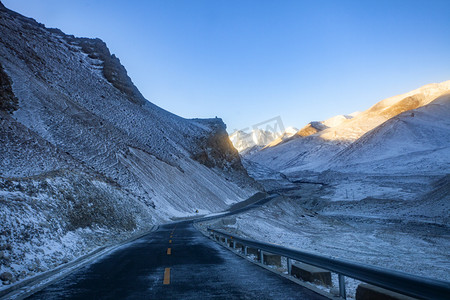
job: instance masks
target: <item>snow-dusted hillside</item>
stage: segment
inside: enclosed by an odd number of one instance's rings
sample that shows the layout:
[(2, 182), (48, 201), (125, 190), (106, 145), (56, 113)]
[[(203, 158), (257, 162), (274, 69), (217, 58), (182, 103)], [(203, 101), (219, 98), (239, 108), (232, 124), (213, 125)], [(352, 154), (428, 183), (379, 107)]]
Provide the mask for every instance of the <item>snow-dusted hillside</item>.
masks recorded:
[(242, 131), (236, 131), (230, 135), (230, 139), (236, 149), (243, 155), (248, 155), (270, 145), (276, 145), (291, 137), (297, 133), (298, 129), (292, 127), (288, 127), (282, 132), (276, 132), (259, 129), (253, 130), (249, 133)]
[(236, 131), (230, 135), (230, 140), (238, 151), (241, 152), (251, 148), (257, 147), (259, 149), (263, 147), (277, 138), (281, 133), (257, 129), (253, 130), (249, 133), (240, 130)]
[(403, 174), (407, 173), (436, 174), (444, 174), (450, 170), (450, 94), (440, 97), (426, 105), (416, 109), (404, 112), (390, 119), (367, 133), (333, 158), (329, 165), (333, 169), (351, 172), (363, 172), (367, 170), (378, 173), (396, 173)]
[[(276, 139), (265, 145), (265, 147), (272, 147), (281, 143), (295, 135), (298, 131), (298, 129), (294, 127), (289, 127), (285, 129), (285, 131), (280, 134)], [(244, 153), (243, 155), (245, 155)]]
[[(309, 130), (310, 134), (297, 135), (287, 141), (246, 156), (244, 162), (250, 174), (259, 180), (269, 190), (274, 190), (286, 197), (275, 203), (270, 203), (260, 209), (238, 217), (234, 226), (228, 226), (227, 230), (243, 235), (312, 252), (395, 269), (422, 276), (448, 280), (450, 265), (445, 263), (450, 242), (448, 236), (450, 216), (450, 80), (442, 83), (428, 85), (408, 93), (384, 100), (365, 111), (348, 118), (336, 118), (331, 122), (321, 122), (320, 129), (312, 132), (311, 126), (304, 128)], [(357, 283), (349, 281), (349, 294), (353, 293)], [(211, 226), (224, 226), (218, 223)]]
[[(313, 202), (320, 190), (304, 184), (298, 188), (302, 191), (301, 198), (280, 197), (262, 207), (226, 220), (211, 221), (202, 226), (225, 230), (233, 234), (297, 249), (307, 252), (377, 266), (430, 278), (450, 281), (450, 263), (448, 259), (448, 249), (450, 242), (448, 235), (448, 227), (441, 221), (448, 223), (450, 215), (445, 219), (438, 218), (439, 224), (433, 223), (434, 219), (430, 217), (427, 222), (421, 222), (424, 214), (441, 211), (443, 202), (426, 203), (418, 201), (408, 205), (401, 201), (384, 201), (364, 203), (357, 202), (337, 203), (334, 208), (327, 207), (322, 210), (312, 210), (305, 207), (304, 202)], [(347, 298), (354, 298), (358, 281), (346, 278)], [(338, 286), (338, 277), (333, 273), (333, 285)], [(448, 200), (445, 209), (449, 207)], [(448, 178), (446, 184), (448, 192)]]
[[(444, 130), (448, 125), (449, 113), (447, 108), (439, 111), (439, 108), (426, 108), (431, 103), (436, 103), (431, 107), (435, 107), (439, 97), (443, 108), (447, 98), (443, 97), (450, 92), (450, 81), (437, 84), (430, 84), (410, 92), (383, 100), (365, 111), (345, 116), (338, 116), (322, 122), (313, 122), (304, 127), (293, 137), (281, 143), (244, 156), (248, 159), (277, 171), (292, 175), (298, 172), (307, 170), (318, 171), (323, 171), (329, 168), (329, 162), (333, 160), (333, 166), (345, 166), (346, 170), (351, 171), (349, 165), (356, 163), (362, 163), (364, 158), (372, 161), (378, 159), (393, 159), (401, 153), (405, 154), (405, 147), (420, 154), (417, 144), (427, 145), (426, 150), (444, 151), (440, 155), (436, 155), (437, 162), (448, 162), (449, 155), (445, 155), (447, 150), (441, 148), (448, 147), (448, 137)], [(373, 153), (365, 150), (373, 146), (362, 146), (368, 138), (365, 134), (371, 136), (380, 131), (390, 132), (391, 138), (379, 137), (376, 143), (373, 137), (371, 144), (377, 144), (384, 148), (377, 157)], [(417, 117), (412, 122), (406, 121), (413, 111), (417, 110)], [(426, 135), (435, 141), (430, 144), (419, 136)], [(358, 172), (372, 172), (372, 168), (358, 168)], [(345, 157), (357, 148), (361, 150), (357, 153), (347, 158)], [(408, 126), (393, 125), (393, 123), (403, 123), (408, 122)], [(423, 159), (424, 164), (432, 162), (425, 157), (416, 159)], [(385, 166), (392, 164), (386, 161)], [(385, 151), (391, 147), (393, 151)], [(408, 132), (415, 132), (411, 136)], [(419, 134), (417, 131), (424, 131)], [(403, 164), (400, 159), (399, 164)]]
[[(184, 119), (168, 112), (145, 100), (133, 84), (120, 62), (99, 39), (74, 38), (56, 29), (49, 29), (33, 20), (8, 10), (0, 2), (0, 135), (0, 218), (0, 248), (2, 261), (0, 272), (10, 272), (15, 280), (56, 265), (101, 245), (109, 238), (119, 238), (137, 230), (144, 230), (153, 224), (179, 217), (222, 210), (231, 204), (246, 198), (258, 190), (258, 185), (249, 177), (229, 139), (221, 119)], [(37, 262), (37, 253), (47, 253)], [(59, 253), (49, 253), (49, 247)]]

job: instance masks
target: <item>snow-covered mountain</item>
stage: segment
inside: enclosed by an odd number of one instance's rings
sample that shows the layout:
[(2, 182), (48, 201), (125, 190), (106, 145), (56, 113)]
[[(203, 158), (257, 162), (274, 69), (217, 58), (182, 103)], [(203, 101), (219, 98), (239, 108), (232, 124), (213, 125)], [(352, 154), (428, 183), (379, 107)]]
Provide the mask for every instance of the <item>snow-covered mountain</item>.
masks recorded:
[(401, 113), (378, 126), (370, 131), (332, 158), (328, 166), (334, 169), (363, 172), (367, 170), (378, 173), (419, 173), (444, 174), (450, 170), (450, 94), (446, 94), (419, 108)]
[(232, 133), (229, 137), (235, 148), (240, 152), (244, 151), (251, 148), (255, 147), (259, 149), (263, 147), (278, 137), (281, 134), (278, 132), (273, 132), (260, 129), (256, 129), (249, 132), (239, 130)]
[[(354, 116), (350, 115), (338, 115), (324, 121), (313, 121), (309, 123), (302, 128), (297, 132), (296, 131), (296, 135), (302, 137), (306, 137), (312, 135), (329, 128), (335, 127), (343, 123)], [(271, 145), (269, 146), (273, 146), (275, 145)]]
[(100, 39), (77, 38), (49, 28), (7, 9), (0, 2), (0, 146), (0, 245), (3, 257), (0, 272), (9, 272), (17, 279), (54, 267), (112, 239), (124, 237), (135, 231), (147, 229), (153, 224), (188, 215), (218, 211), (253, 194), (260, 188), (247, 174), (236, 151), (229, 140), (225, 125), (221, 119), (184, 119), (160, 108), (144, 99), (127, 74), (125, 69)]
[(266, 147), (272, 147), (281, 143), (295, 135), (298, 131), (298, 129), (294, 127), (287, 127), (284, 132), (280, 133), (280, 135), (275, 139), (269, 143), (264, 146)]
[(282, 132), (277, 132), (258, 129), (253, 130), (249, 133), (240, 130), (236, 131), (230, 135), (230, 140), (233, 144), (233, 145), (242, 155), (246, 155), (257, 151), (269, 145), (274, 145), (278, 144), (287, 139), (291, 137), (297, 133), (298, 129), (292, 127), (288, 127)]
[[(338, 116), (322, 122), (311, 122), (292, 137), (280, 143), (268, 146), (254, 153), (242, 156), (248, 172), (268, 189), (282, 195), (264, 206), (226, 220), (214, 220), (204, 226), (224, 229), (234, 235), (247, 237), (300, 249), (309, 252), (397, 270), (430, 278), (449, 281), (450, 264), (444, 263), (449, 245), (450, 197), (450, 80), (439, 84), (432, 84), (402, 95), (383, 100), (365, 111), (347, 116)], [(355, 297), (358, 282), (350, 279), (346, 281), (347, 296)], [(338, 284), (335, 276), (334, 286)]]
[[(377, 158), (368, 153), (363, 145), (368, 136), (376, 135), (383, 128), (390, 128), (391, 135), (397, 134), (390, 139), (378, 138), (377, 143), (380, 148), (379, 153), (383, 152), (382, 157), (387, 159), (387, 156), (395, 157), (395, 153), (399, 154), (402, 150), (397, 150), (386, 152), (381, 150), (382, 147), (396, 149), (404, 149), (399, 144), (411, 145), (412, 140), (419, 137), (417, 131), (425, 130), (426, 126), (446, 128), (448, 120), (450, 116), (445, 108), (448, 101), (444, 95), (450, 93), (450, 80), (442, 83), (427, 85), (407, 93), (389, 98), (379, 102), (365, 111), (344, 116), (338, 116), (322, 122), (312, 122), (303, 128), (295, 135), (282, 143), (267, 147), (244, 157), (248, 159), (277, 171), (290, 174), (304, 170), (322, 171), (337, 165), (339, 161), (347, 165), (352, 163), (352, 159), (359, 163), (363, 156), (372, 161)], [(441, 148), (445, 152), (449, 142), (448, 137), (440, 131), (432, 131), (429, 136), (437, 141), (431, 144), (436, 150)], [(407, 116), (415, 115), (419, 116), (410, 124), (409, 133), (405, 130), (401, 131), (395, 125), (389, 125), (395, 122), (402, 123)], [(360, 149), (358, 153), (345, 159), (356, 147)], [(443, 110), (438, 112), (437, 102)], [(429, 116), (420, 121), (423, 114)], [(424, 113), (436, 109), (435, 113)], [(408, 146), (412, 149), (419, 149), (412, 146)]]

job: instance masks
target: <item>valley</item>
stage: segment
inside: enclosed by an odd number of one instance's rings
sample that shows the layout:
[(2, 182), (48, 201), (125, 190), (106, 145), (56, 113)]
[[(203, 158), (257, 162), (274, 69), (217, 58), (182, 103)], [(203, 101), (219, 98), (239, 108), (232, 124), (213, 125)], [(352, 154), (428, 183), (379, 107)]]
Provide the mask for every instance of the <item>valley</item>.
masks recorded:
[[(93, 282), (98, 279), (104, 293), (115, 292), (110, 282), (101, 277), (109, 270), (123, 279), (112, 281), (120, 291), (122, 283), (127, 285), (122, 297), (135, 294), (139, 299), (148, 296), (144, 290), (148, 287), (156, 298), (159, 294), (170, 299), (171, 293), (164, 290), (162, 262), (183, 271), (175, 274), (174, 290), (179, 298), (195, 299), (201, 294), (188, 284), (190, 279), (198, 287), (218, 289), (203, 293), (209, 297), (251, 298), (251, 292), (270, 299), (265, 292), (255, 286), (259, 278), (271, 285), (272, 299), (282, 297), (282, 292), (272, 287), (287, 287), (293, 299), (297, 290), (312, 298), (322, 298), (290, 281), (261, 270), (247, 261), (241, 261), (199, 233), (208, 234), (207, 228), (223, 230), (234, 235), (293, 248), (310, 253), (403, 272), (435, 280), (450, 281), (450, 80), (426, 85), (380, 101), (364, 110), (335, 116), (321, 121), (314, 120), (301, 127), (292, 126), (278, 131), (258, 129), (227, 132), (227, 126), (221, 118), (185, 118), (165, 110), (144, 97), (135, 85), (120, 60), (101, 39), (78, 37), (44, 25), (7, 8), (0, 3), (0, 292), (17, 287), (31, 278), (46, 276), (55, 270), (108, 247), (120, 248), (79, 269), (77, 273), (36, 294), (36, 298), (59, 298), (69, 286), (73, 297), (80, 292), (71, 281), (87, 289), (80, 293), (90, 298), (97, 294)], [(357, 280), (347, 278), (348, 298), (356, 297)], [(234, 268), (241, 270), (241, 283), (233, 279)], [(179, 225), (179, 239), (172, 246), (172, 235)], [(215, 273), (217, 281), (209, 286), (208, 277)], [(195, 267), (202, 269), (200, 278), (193, 276)], [(338, 274), (333, 274), (333, 286), (339, 286)], [(119, 269), (110, 270), (109, 260), (119, 265)], [(173, 259), (171, 247), (181, 255)], [(327, 294), (332, 290), (321, 287)]]

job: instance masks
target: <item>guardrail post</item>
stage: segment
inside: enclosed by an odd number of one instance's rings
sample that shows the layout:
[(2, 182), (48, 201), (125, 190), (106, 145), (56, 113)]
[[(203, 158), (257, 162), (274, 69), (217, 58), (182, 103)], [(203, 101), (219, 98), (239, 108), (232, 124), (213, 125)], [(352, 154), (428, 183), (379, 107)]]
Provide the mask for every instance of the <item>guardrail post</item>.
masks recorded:
[[(269, 262), (264, 257), (264, 253), (270, 253), (276, 255), (278, 260), (281, 256), (286, 257), (288, 274), (296, 273), (296, 264), (293, 262), (302, 262), (315, 268), (327, 270), (327, 283), (329, 280), (330, 271), (338, 275), (338, 288), (337, 293), (340, 299), (346, 299), (346, 287), (345, 278), (347, 277), (362, 281), (397, 293), (418, 298), (431, 299), (447, 299), (450, 294), (450, 287), (449, 282), (440, 280), (433, 280), (413, 275), (396, 272), (390, 270), (328, 257), (317, 255), (313, 260), (310, 254), (296, 249), (291, 249), (275, 244), (269, 244), (252, 240), (242, 237), (233, 237), (229, 234), (221, 231), (214, 232), (210, 229), (219, 244), (223, 245), (223, 241), (229, 242), (229, 241), (236, 242), (233, 247), (242, 247), (245, 255), (253, 254), (260, 255), (255, 262)], [(230, 244), (226, 246), (232, 247), (230, 242)]]
[(341, 274), (338, 274), (339, 284), (339, 294), (341, 298), (346, 299), (346, 293), (345, 280), (345, 276)]
[(291, 259), (287, 257), (286, 260), (287, 258), (287, 269), (288, 275), (291, 275), (292, 266), (291, 263)]

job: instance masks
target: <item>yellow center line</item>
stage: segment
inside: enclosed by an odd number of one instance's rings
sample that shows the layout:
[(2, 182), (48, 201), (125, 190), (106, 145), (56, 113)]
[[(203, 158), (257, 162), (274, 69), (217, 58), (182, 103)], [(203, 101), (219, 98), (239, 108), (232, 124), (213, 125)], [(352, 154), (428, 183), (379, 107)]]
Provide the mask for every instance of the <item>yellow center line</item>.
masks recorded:
[(169, 285), (170, 283), (170, 268), (165, 268), (164, 277), (163, 284), (165, 285)]
[(172, 240), (169, 240), (169, 243), (172, 243)]
[(167, 251), (167, 255), (171, 255), (171, 248), (168, 248)]

